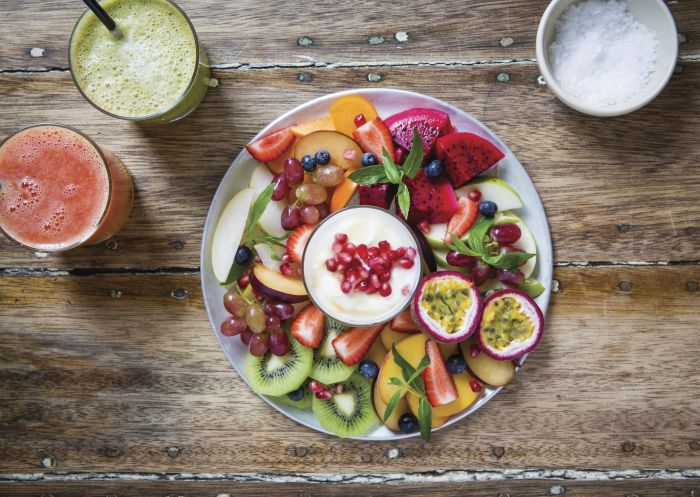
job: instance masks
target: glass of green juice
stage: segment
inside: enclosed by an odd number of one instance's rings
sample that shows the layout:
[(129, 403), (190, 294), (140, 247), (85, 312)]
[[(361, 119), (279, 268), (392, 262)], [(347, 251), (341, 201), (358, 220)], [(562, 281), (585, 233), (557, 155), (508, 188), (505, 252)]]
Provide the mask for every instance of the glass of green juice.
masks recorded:
[(101, 111), (111, 116), (127, 120), (149, 122), (171, 122), (181, 119), (193, 111), (203, 99), (209, 86), (210, 71), (207, 56), (188, 17), (175, 3), (169, 0), (104, 0), (99, 3), (115, 21), (118, 28), (113, 32), (108, 30), (90, 10), (86, 11), (78, 21), (72, 33), (69, 48), (70, 69), (75, 84), (86, 100)]

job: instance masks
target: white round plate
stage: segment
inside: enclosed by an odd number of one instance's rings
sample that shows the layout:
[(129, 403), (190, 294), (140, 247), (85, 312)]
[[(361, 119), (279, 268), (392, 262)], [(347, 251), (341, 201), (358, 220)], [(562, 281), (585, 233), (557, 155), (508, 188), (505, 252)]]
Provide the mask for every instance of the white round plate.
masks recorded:
[[(279, 117), (258, 133), (254, 139), (290, 126), (327, 115), (328, 109), (338, 97), (349, 94), (359, 94), (370, 100), (375, 106), (380, 117), (386, 117), (413, 107), (433, 108), (447, 113), (456, 129), (461, 132), (472, 132), (493, 142), (506, 155), (497, 166), (498, 175), (513, 186), (521, 196), (525, 207), (516, 211), (530, 229), (536, 241), (538, 252), (537, 266), (533, 276), (545, 286), (545, 292), (535, 300), (545, 315), (550, 296), (553, 266), (551, 240), (545, 212), (535, 188), (526, 171), (515, 156), (497, 136), (483, 124), (467, 113), (443, 101), (415, 92), (391, 89), (359, 89), (326, 95), (301, 105)], [(220, 345), (229, 361), (243, 379), (247, 381), (241, 372), (247, 350), (237, 337), (229, 338), (220, 335), (219, 326), (227, 315), (223, 305), (224, 286), (219, 285), (213, 273), (210, 257), (212, 239), (218, 218), (229, 200), (241, 189), (247, 186), (253, 170), (257, 163), (244, 148), (232, 163), (217, 189), (209, 210), (204, 230), (201, 251), (201, 279), (204, 300), (208, 316)], [(330, 433), (321, 427), (313, 413), (277, 403), (271, 399), (261, 395), (263, 399), (280, 412), (301, 424), (321, 432)], [(485, 388), (480, 397), (470, 408), (452, 418), (439, 429), (445, 428), (468, 416), (487, 403), (501, 388)], [(408, 435), (394, 433), (383, 425), (363, 437), (357, 437), (362, 440), (394, 440), (418, 436), (418, 432)]]

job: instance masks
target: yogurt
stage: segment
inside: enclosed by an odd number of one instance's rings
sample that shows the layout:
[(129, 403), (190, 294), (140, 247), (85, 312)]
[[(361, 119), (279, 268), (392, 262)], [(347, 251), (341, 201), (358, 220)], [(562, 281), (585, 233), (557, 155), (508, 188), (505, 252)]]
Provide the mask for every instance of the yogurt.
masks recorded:
[[(310, 298), (323, 313), (344, 324), (351, 326), (365, 326), (381, 323), (390, 320), (407, 306), (417, 288), (422, 272), (419, 248), (411, 230), (402, 220), (384, 209), (366, 206), (356, 206), (341, 210), (325, 219), (313, 233), (306, 246), (303, 261), (303, 280)], [(395, 249), (399, 247), (413, 248), (416, 254), (413, 267), (406, 269), (394, 264), (389, 281), (392, 289), (391, 295), (383, 296), (378, 293), (370, 294), (354, 290), (344, 294), (341, 288), (343, 277), (341, 273), (329, 271), (326, 265), (327, 260), (334, 257), (333, 244), (337, 233), (342, 233), (348, 235), (348, 241), (356, 245), (364, 244), (370, 247), (377, 247), (379, 242), (385, 240)]]

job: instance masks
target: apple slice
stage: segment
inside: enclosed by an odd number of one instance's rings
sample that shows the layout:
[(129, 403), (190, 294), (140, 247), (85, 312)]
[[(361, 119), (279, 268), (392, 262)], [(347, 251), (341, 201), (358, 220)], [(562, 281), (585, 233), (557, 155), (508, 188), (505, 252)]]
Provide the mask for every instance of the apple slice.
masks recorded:
[(277, 302), (290, 303), (296, 303), (308, 300), (307, 292), (301, 279), (288, 277), (270, 269), (261, 264), (257, 264), (254, 268), (250, 278), (250, 283), (257, 292)]
[(224, 209), (217, 223), (212, 242), (211, 259), (214, 275), (221, 284), (227, 283), (234, 263), (235, 254), (240, 244), (246, 224), (251, 205), (255, 196), (255, 190), (251, 188), (246, 188), (237, 193), (229, 202)]
[(285, 251), (284, 247), (278, 245), (274, 245), (274, 250), (268, 244), (260, 243), (253, 246), (256, 252), (265, 267), (274, 271), (278, 272), (281, 265), (281, 258)]
[[(309, 134), (300, 139), (295, 146), (294, 155), (299, 161), (306, 155), (314, 156), (319, 150), (325, 150), (329, 152), (330, 156), (330, 163), (338, 166), (344, 169), (357, 169), (361, 167), (361, 162), (362, 150), (353, 139), (343, 134), (336, 131), (317, 131)], [(352, 159), (346, 158), (350, 155), (354, 155)]]
[[(282, 213), (287, 204), (285, 200), (275, 201), (271, 200), (258, 222), (258, 226), (269, 235), (277, 237), (283, 236), (286, 232), (281, 225), (281, 219)], [(265, 164), (260, 164), (253, 171), (249, 185), (255, 192), (255, 198), (273, 181), (273, 175)]]
[[(519, 240), (512, 245), (524, 252), (537, 254), (537, 248), (535, 240), (531, 232), (524, 222), (516, 215), (511, 212), (505, 212), (497, 215), (495, 219), (495, 225), (510, 223), (517, 224), (521, 231), (521, 236)], [(537, 256), (529, 259), (522, 265), (518, 269), (523, 272), (525, 278), (529, 278), (534, 272), (537, 262)]]
[(455, 193), (458, 198), (466, 196), (473, 190), (479, 190), (481, 194), (481, 201), (487, 200), (495, 202), (498, 207), (498, 211), (504, 211), (522, 208), (523, 206), (522, 200), (517, 192), (512, 186), (502, 179), (493, 177), (486, 177), (473, 180), (466, 185), (456, 190)]
[(446, 250), (447, 246), (444, 241), (444, 238), (447, 231), (447, 223), (438, 223), (434, 224), (431, 224), (428, 233), (425, 233), (425, 237), (431, 247), (435, 249), (439, 249)]

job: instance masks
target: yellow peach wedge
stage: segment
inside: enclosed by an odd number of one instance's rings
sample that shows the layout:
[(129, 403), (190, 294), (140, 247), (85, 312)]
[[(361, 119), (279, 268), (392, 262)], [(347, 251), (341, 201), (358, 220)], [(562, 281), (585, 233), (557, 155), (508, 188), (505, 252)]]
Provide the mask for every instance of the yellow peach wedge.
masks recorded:
[[(401, 387), (390, 384), (391, 378), (403, 378), (401, 369), (394, 359), (393, 352), (389, 350), (381, 366), (379, 374), (376, 382), (379, 393), (384, 402), (388, 403), (396, 391), (402, 391)], [(425, 355), (425, 343), (428, 337), (421, 333), (410, 335), (395, 346), (398, 352), (409, 364), (416, 368)], [(405, 390), (402, 395), (405, 395)]]

